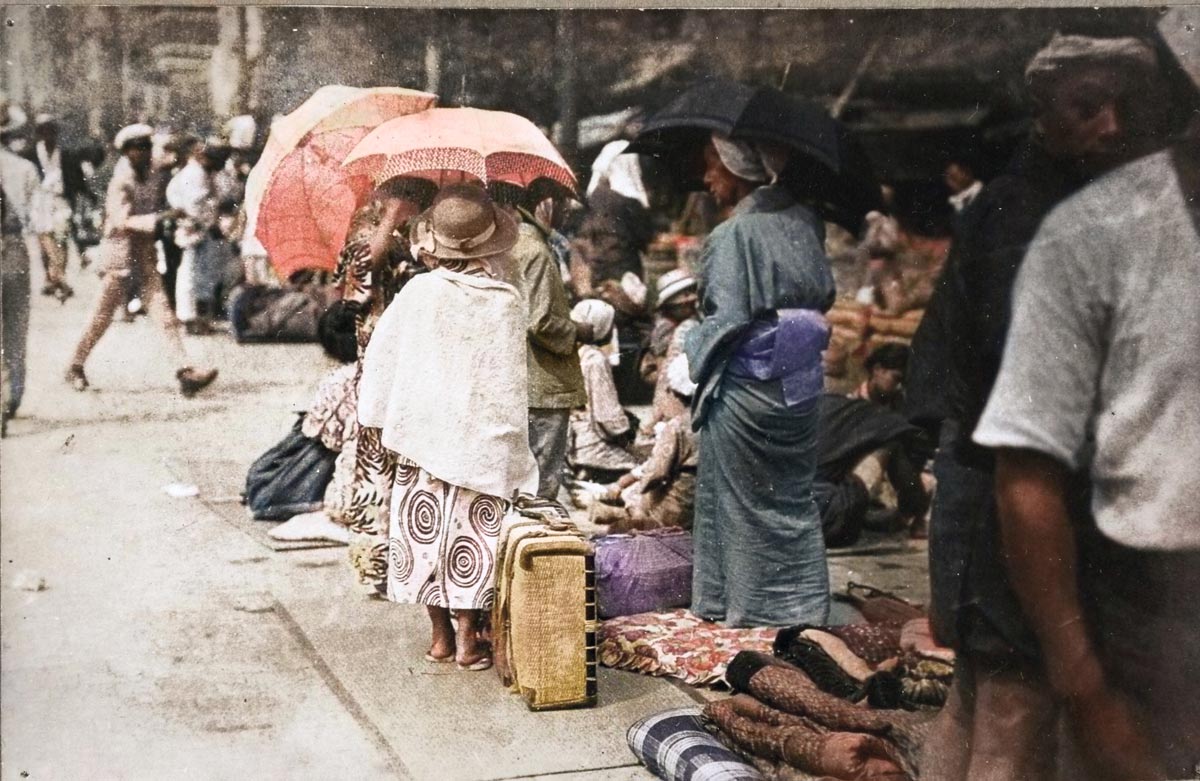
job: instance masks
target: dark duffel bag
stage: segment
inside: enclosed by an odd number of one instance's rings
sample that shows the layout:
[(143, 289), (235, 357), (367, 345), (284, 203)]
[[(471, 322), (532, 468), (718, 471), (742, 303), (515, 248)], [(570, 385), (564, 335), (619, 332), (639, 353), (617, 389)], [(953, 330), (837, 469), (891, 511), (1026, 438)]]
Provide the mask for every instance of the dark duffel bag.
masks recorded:
[(317, 439), (304, 436), (301, 430), (304, 417), (302, 413), (286, 437), (268, 450), (254, 462), (248, 471), (243, 501), (256, 520), (285, 520), (295, 515), (321, 509), (326, 488), (332, 476), (337, 453), (327, 448)]

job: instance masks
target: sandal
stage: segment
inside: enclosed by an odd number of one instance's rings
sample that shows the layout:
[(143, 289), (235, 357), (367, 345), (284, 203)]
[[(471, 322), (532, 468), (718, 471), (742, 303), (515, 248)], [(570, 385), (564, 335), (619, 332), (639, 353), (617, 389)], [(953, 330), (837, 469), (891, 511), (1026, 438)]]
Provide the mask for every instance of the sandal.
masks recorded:
[(493, 665), (493, 659), (489, 656), (485, 656), (470, 664), (456, 663), (456, 666), (459, 671), (480, 671), (490, 669)]
[(453, 654), (443, 657), (438, 657), (427, 651), (424, 655), (424, 661), (434, 664), (447, 664), (455, 661), (455, 655)]

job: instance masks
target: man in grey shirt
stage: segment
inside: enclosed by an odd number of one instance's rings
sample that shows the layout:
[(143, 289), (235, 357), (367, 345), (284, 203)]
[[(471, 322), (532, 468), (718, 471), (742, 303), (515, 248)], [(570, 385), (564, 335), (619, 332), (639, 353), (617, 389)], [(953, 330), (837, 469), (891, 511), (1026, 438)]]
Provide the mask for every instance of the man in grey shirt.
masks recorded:
[[(1067, 712), (1088, 778), (1189, 778), (1200, 765), (1200, 484), (1194, 474), (1200, 462), (1200, 316), (1200, 132), (1176, 148), (1127, 165), (1066, 201), (1046, 219), (1023, 264), (1017, 283), (1014, 312), (1000, 373), (973, 440), (997, 451), (997, 497), (1011, 582), (1037, 636), (1048, 681)], [(1072, 473), (1084, 474), (1090, 483), (1092, 520), (1072, 520), (1067, 512)]]

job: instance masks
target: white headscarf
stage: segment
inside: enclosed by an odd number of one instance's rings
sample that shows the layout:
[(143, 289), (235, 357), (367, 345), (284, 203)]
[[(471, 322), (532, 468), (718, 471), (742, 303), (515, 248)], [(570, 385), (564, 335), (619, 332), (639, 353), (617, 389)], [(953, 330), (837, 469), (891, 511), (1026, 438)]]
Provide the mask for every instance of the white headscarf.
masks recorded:
[(618, 139), (605, 145), (593, 164), (591, 177), (586, 193), (590, 197), (605, 179), (613, 191), (623, 196), (636, 200), (645, 207), (649, 207), (649, 198), (641, 176), (640, 165), (637, 154), (624, 153), (630, 142)]
[(788, 160), (789, 154), (786, 148), (769, 144), (753, 143), (728, 137), (714, 132), (711, 137), (714, 146), (723, 165), (736, 176), (750, 182), (757, 183), (775, 182)]
[(611, 305), (604, 301), (597, 299), (584, 299), (577, 303), (571, 311), (571, 319), (575, 322), (591, 326), (594, 340), (600, 342), (607, 340), (614, 327), (615, 310)]

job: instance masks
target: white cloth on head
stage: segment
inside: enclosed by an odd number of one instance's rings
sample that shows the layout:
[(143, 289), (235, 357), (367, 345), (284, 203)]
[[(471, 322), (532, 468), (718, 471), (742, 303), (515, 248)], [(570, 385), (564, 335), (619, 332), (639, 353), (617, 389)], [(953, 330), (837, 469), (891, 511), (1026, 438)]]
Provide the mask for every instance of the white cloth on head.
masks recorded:
[(1138, 66), (1148, 71), (1156, 70), (1158, 63), (1154, 49), (1147, 42), (1135, 37), (1095, 37), (1075, 35), (1062, 35), (1056, 33), (1049, 43), (1033, 56), (1026, 68), (1025, 77), (1028, 82), (1041, 75), (1052, 73), (1065, 65), (1077, 62), (1120, 63)]
[(592, 175), (586, 191), (587, 196), (591, 196), (603, 181), (607, 181), (610, 189), (620, 195), (636, 200), (644, 207), (649, 207), (649, 197), (642, 178), (640, 163), (636, 154), (624, 152), (630, 143), (624, 140), (612, 141), (605, 146), (595, 160), (592, 167)]
[(142, 123), (135, 123), (122, 128), (116, 135), (113, 143), (115, 148), (119, 151), (130, 141), (141, 138), (153, 138), (154, 134), (154, 130), (150, 125)]
[(575, 322), (591, 326), (595, 342), (601, 342), (607, 339), (614, 325), (615, 311), (611, 305), (604, 301), (597, 299), (584, 299), (577, 303), (571, 311), (571, 319)]
[(748, 142), (729, 138), (714, 132), (711, 137), (714, 146), (722, 163), (731, 173), (740, 178), (753, 183), (764, 183), (770, 181), (772, 177), (766, 166), (758, 149)]
[(532, 494), (538, 489), (538, 468), (530, 449), (526, 353), (526, 316), (517, 290), (497, 280), (436, 269), (407, 283), (379, 320), (365, 354), (359, 389), (359, 424), (382, 429), (382, 444), (444, 482), (507, 500), (517, 490)]

